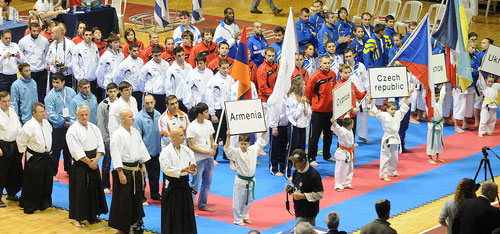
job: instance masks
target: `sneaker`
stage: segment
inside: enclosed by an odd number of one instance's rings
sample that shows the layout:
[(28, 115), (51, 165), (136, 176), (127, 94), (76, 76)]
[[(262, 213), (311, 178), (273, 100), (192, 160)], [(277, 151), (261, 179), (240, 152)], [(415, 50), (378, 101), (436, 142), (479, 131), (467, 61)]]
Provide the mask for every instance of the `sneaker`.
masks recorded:
[(263, 12), (259, 10), (256, 8), (257, 9), (253, 9), (249, 12), (256, 14), (262, 14)]
[(315, 161), (312, 161), (311, 163), (310, 161), (310, 165), (316, 167), (320, 165)]
[(20, 198), (16, 195), (12, 196), (8, 196), (7, 195), (6, 200), (13, 201), (17, 202), (20, 201)]
[(273, 13), (275, 16), (282, 12), (282, 9), (277, 9), (273, 11)]

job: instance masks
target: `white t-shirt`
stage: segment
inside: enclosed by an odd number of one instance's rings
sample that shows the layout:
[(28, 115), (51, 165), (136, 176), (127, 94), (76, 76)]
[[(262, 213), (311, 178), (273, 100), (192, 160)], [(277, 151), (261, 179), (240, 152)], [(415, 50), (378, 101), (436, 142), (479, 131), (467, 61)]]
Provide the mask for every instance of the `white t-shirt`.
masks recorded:
[[(215, 131), (211, 122), (206, 120), (201, 124), (196, 120), (192, 121), (187, 128), (186, 135), (187, 139), (195, 139), (195, 145), (201, 149), (206, 150), (211, 150), (211, 142), (210, 138)], [(197, 162), (206, 159), (211, 156), (204, 154), (200, 154), (195, 152), (194, 154)]]

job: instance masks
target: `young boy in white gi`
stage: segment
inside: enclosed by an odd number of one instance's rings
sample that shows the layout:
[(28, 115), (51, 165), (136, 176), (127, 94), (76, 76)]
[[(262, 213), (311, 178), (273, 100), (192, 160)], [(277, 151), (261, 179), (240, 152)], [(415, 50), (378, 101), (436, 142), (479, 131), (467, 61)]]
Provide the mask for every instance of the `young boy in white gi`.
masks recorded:
[(265, 139), (266, 134), (264, 133), (257, 139), (256, 143), (250, 146), (250, 136), (246, 134), (239, 135), (238, 148), (231, 146), (230, 138), (230, 131), (227, 131), (227, 138), (224, 150), (228, 159), (235, 161), (237, 172), (234, 183), (233, 192), (233, 208), (234, 224), (242, 226), (252, 223), (249, 216), (249, 209), (254, 197), (255, 179), (254, 179), (258, 154), (267, 143)]
[(384, 133), (381, 144), (380, 159), (380, 166), (379, 177), (385, 181), (390, 182), (389, 176), (399, 176), (396, 170), (398, 162), (398, 153), (401, 141), (398, 133), (401, 121), (409, 109), (408, 102), (409, 97), (413, 91), (413, 88), (410, 88), (408, 96), (404, 100), (403, 104), (401, 104), (400, 109), (396, 111), (397, 106), (395, 102), (388, 102), (386, 106), (386, 112), (382, 112), (375, 106), (371, 97), (369, 97), (369, 101), (372, 106), (371, 110), (379, 120), (381, 122)]
[(495, 127), (496, 121), (496, 110), (498, 107), (497, 97), (500, 90), (500, 84), (494, 82), (494, 76), (490, 73), (485, 79), (479, 67), (479, 78), (477, 83), (479, 87), (483, 94), (484, 98), (480, 114), (480, 122), (478, 132), (478, 136), (482, 138), (484, 134), (492, 135)]
[(351, 185), (353, 174), (354, 148), (354, 135), (352, 130), (354, 125), (353, 119), (349, 118), (345, 118), (341, 120), (341, 126), (336, 123), (335, 119), (331, 118), (332, 125), (331, 130), (332, 128), (333, 133), (337, 135), (339, 144), (335, 154), (336, 163), (335, 168), (335, 184), (334, 189), (338, 192), (343, 192), (343, 189), (346, 188), (353, 189), (353, 186)]
[[(439, 154), (443, 152), (443, 146), (444, 148), (443, 139), (443, 104), (445, 99), (446, 91), (446, 84), (442, 84), (439, 92), (435, 92), (435, 102), (433, 105), (434, 115), (428, 125), (427, 139), (427, 143), (426, 152), (429, 158), (428, 163), (435, 165), (436, 161), (444, 163), (445, 161), (439, 158)], [(436, 160), (431, 159), (434, 154), (436, 156)], [(438, 91), (439, 89), (435, 90)]]

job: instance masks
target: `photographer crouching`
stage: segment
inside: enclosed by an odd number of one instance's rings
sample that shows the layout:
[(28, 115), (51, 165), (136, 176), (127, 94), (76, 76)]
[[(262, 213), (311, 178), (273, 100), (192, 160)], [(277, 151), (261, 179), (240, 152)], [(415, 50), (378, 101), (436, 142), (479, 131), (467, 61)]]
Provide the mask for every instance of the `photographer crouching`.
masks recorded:
[(311, 167), (307, 161), (305, 151), (301, 149), (295, 149), (288, 159), (292, 161), (295, 168), (292, 177), (292, 183), (285, 185), (285, 191), (289, 194), (293, 196), (293, 200), (296, 219), (295, 226), (301, 222), (307, 222), (314, 226), (315, 226), (315, 219), (319, 211), (319, 200), (323, 198), (323, 187), (321, 178), (318, 172), (312, 167)]

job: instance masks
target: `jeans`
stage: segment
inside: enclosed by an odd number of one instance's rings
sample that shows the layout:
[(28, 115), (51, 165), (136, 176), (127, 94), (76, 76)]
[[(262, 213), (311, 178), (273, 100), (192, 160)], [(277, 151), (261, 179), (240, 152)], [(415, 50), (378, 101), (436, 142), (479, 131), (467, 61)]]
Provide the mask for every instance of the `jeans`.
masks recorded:
[[(210, 189), (212, 179), (214, 164), (214, 160), (211, 156), (209, 158), (196, 162), (197, 166), (197, 174), (193, 175), (190, 183), (190, 187), (198, 192), (199, 190), (198, 208), (206, 208), (208, 196)], [(201, 181), (201, 190), (198, 189)], [(196, 196), (193, 195), (193, 202)]]

